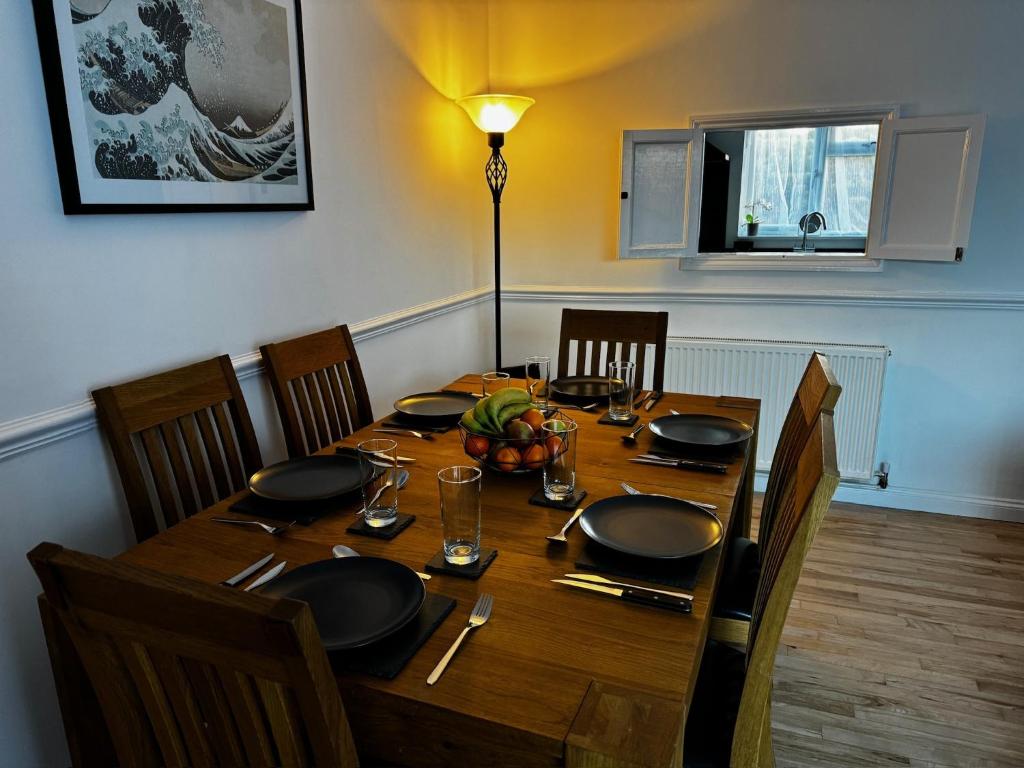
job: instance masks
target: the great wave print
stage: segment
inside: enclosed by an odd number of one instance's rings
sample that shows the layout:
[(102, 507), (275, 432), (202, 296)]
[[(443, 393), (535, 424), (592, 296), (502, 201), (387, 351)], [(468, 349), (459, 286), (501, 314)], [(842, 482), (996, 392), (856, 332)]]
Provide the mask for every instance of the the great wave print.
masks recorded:
[(81, 88), (95, 176), (110, 179), (297, 184), (297, 157), (286, 10), (265, 0), (70, 0), (70, 12), (74, 27)]

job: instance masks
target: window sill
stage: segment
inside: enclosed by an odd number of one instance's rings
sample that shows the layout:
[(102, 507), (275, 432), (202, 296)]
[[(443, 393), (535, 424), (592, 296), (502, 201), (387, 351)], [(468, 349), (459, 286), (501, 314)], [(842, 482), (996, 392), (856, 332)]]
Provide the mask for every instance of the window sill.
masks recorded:
[(865, 254), (851, 253), (833, 253), (821, 252), (809, 255), (781, 252), (775, 252), (702, 254), (698, 256), (679, 258), (679, 269), (689, 271), (834, 271), (857, 272), (880, 272), (884, 268), (881, 260), (868, 258)]

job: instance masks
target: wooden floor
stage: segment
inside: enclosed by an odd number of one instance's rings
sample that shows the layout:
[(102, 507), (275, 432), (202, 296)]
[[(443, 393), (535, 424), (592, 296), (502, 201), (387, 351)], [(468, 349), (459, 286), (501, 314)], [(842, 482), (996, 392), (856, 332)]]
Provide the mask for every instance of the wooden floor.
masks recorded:
[(777, 660), (773, 701), (773, 729), (778, 767), (879, 766), (1021, 768), (1024, 764), (1024, 525), (881, 509), (834, 503), (808, 557), (795, 595)]

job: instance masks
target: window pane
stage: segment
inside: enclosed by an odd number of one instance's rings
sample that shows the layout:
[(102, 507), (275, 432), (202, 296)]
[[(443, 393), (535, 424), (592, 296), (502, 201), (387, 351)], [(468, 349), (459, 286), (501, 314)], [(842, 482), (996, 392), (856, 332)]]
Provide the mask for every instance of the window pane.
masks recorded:
[(740, 207), (737, 234), (745, 235), (745, 215), (752, 212), (760, 221), (759, 235), (797, 237), (801, 235), (798, 224), (803, 215), (812, 211), (821, 211), (827, 223), (827, 229), (818, 233), (817, 237), (866, 237), (878, 133), (877, 123), (823, 128), (795, 128), (745, 131)]

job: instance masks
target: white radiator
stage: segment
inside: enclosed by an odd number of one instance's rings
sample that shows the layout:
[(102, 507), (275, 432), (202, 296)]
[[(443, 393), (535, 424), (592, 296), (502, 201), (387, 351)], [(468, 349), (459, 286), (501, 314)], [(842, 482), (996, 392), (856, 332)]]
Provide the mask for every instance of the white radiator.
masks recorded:
[(843, 391), (835, 412), (835, 423), (839, 470), (843, 479), (865, 481), (872, 479), (886, 361), (890, 352), (884, 346), (760, 340), (669, 337), (666, 359), (665, 389), (669, 391), (713, 395), (727, 395), (759, 398), (762, 404), (758, 438), (757, 470), (768, 471), (780, 431), (810, 354), (816, 350), (827, 356)]

